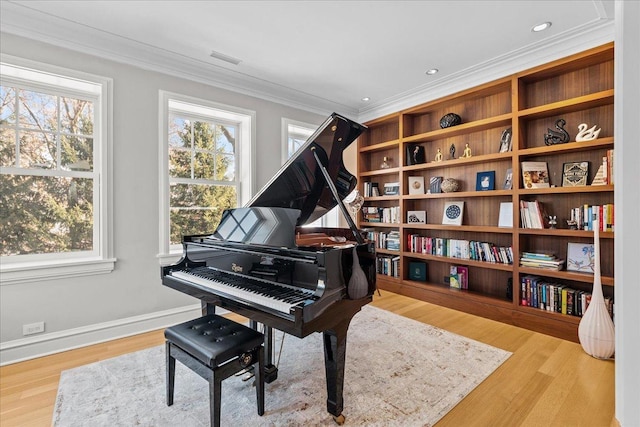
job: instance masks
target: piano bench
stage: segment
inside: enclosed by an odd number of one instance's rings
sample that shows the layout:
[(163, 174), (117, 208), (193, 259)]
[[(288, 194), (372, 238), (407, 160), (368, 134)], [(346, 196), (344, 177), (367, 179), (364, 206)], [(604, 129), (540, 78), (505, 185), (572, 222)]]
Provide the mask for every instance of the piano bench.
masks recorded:
[(257, 363), (258, 367), (254, 369), (258, 414), (264, 415), (264, 335), (253, 329), (217, 315), (213, 314), (170, 327), (165, 330), (166, 346), (166, 402), (169, 407), (173, 404), (175, 369), (176, 359), (191, 369), (209, 382), (211, 425), (220, 427), (221, 384), (223, 380)]

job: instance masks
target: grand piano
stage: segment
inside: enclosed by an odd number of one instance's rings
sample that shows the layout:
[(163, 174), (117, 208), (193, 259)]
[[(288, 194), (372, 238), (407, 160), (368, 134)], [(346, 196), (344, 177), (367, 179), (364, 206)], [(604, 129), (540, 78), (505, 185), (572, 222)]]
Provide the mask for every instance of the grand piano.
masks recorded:
[[(202, 300), (203, 314), (215, 313), (215, 307), (221, 307), (249, 318), (254, 326), (260, 323), (265, 326), (266, 382), (277, 379), (277, 369), (272, 362), (272, 331), (276, 329), (300, 338), (315, 332), (323, 333), (327, 397), (327, 410), (338, 424), (343, 424), (343, 389), (347, 332), (351, 319), (364, 305), (370, 303), (375, 289), (375, 244), (365, 239), (352, 220), (343, 201), (356, 188), (356, 179), (343, 165), (343, 151), (367, 128), (334, 112), (316, 131), (270, 181), (246, 206), (225, 211), (215, 232), (183, 237), (183, 255), (178, 264), (162, 267), (162, 284)], [(301, 227), (321, 217), (338, 205), (350, 228), (317, 228)]]

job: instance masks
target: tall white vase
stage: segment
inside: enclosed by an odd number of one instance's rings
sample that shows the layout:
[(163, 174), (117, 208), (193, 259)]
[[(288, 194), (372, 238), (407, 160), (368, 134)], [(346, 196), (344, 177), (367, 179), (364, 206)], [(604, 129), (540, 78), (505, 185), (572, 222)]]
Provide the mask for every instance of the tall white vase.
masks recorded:
[(602, 291), (600, 261), (599, 220), (599, 216), (596, 212), (594, 223), (594, 280), (591, 301), (579, 324), (578, 331), (579, 340), (585, 352), (596, 358), (601, 358), (605, 359), (613, 356), (615, 349), (615, 334), (614, 325), (606, 306)]

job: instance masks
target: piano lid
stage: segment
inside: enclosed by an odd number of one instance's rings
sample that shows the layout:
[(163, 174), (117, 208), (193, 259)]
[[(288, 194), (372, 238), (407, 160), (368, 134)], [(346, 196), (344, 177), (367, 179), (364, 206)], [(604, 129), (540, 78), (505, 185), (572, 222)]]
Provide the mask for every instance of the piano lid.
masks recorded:
[(273, 178), (247, 203), (245, 207), (277, 207), (297, 209), (301, 211), (297, 226), (313, 222), (335, 207), (337, 203), (330, 190), (313, 154), (315, 152), (327, 171), (336, 188), (341, 200), (351, 193), (356, 188), (357, 180), (343, 165), (343, 151), (367, 128), (334, 112), (309, 138), (301, 148), (284, 164)]

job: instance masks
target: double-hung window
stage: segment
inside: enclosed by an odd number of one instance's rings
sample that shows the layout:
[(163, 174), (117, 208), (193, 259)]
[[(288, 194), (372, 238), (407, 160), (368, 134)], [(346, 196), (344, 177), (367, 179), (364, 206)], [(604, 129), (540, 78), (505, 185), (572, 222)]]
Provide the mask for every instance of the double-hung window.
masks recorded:
[(160, 257), (181, 252), (182, 236), (214, 232), (224, 209), (240, 207), (251, 198), (253, 183), (252, 163), (253, 127), (256, 119), (254, 112), (166, 92), (161, 92), (161, 182), (161, 196)]
[(108, 272), (113, 270), (110, 203), (109, 197), (110, 137), (110, 95), (112, 83), (110, 79), (3, 56), (0, 65), (0, 195), (2, 204), (0, 218), (2, 283), (9, 283)]

